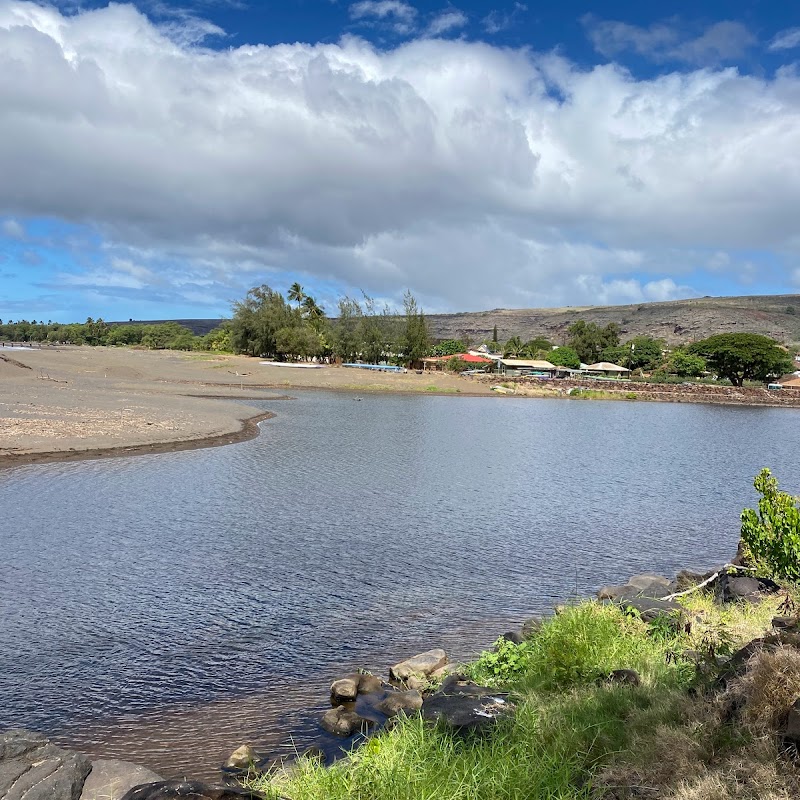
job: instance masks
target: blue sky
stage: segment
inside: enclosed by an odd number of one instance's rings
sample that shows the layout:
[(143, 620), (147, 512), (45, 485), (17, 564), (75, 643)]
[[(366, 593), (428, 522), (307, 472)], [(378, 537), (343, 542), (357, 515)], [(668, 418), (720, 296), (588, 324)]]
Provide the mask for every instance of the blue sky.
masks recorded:
[(331, 311), (338, 294), (363, 292), (395, 305), (409, 287), (428, 311), (642, 302), (704, 295), (800, 292), (800, 235), (795, 220), (800, 190), (800, 5), (774, 2), (674, 2), (668, 5), (634, 2), (405, 2), (401, 0), (198, 0), (182, 3), (152, 0), (131, 4), (68, 0), (51, 4), (0, 0), (0, 319), (168, 318), (221, 316), (252, 286), (265, 282), (281, 290), (297, 279)]

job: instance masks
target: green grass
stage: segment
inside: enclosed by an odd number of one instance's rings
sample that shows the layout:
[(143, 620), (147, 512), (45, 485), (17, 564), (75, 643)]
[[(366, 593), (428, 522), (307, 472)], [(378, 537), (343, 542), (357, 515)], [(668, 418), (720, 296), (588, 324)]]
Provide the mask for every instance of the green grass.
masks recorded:
[[(670, 633), (666, 627), (651, 630), (639, 619), (593, 601), (565, 608), (519, 647), (503, 642), (466, 668), (474, 680), (507, 690), (517, 712), (484, 738), (460, 736), (424, 723), (419, 716), (401, 719), (396, 726), (377, 735), (342, 761), (329, 768), (301, 758), (293, 771), (257, 779), (249, 784), (270, 796), (302, 800), (591, 800), (599, 795), (596, 784), (603, 776), (638, 769), (642, 754), (658, 753), (659, 766), (670, 779), (676, 778), (659, 749), (674, 738), (685, 761), (685, 752), (707, 752), (700, 744), (710, 736), (716, 747), (742, 748), (744, 739), (728, 736), (725, 729), (686, 720), (687, 690), (695, 676), (694, 666), (680, 656), (686, 648), (699, 649), (712, 645), (715, 636), (725, 640), (728, 650), (758, 636), (775, 613), (779, 599), (719, 610), (709, 595), (699, 594), (686, 597), (685, 608), (699, 619), (691, 633)], [(643, 683), (637, 688), (610, 685), (602, 680), (613, 669), (636, 669)], [(707, 769), (705, 765), (675, 763), (675, 770)]]

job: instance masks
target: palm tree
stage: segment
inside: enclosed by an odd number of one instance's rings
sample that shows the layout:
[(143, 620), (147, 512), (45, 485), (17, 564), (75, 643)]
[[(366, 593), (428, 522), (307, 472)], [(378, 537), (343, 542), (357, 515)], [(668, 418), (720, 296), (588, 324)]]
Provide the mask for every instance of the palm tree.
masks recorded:
[(514, 336), (507, 341), (503, 349), (503, 355), (506, 357), (518, 357), (522, 351), (524, 346), (519, 336)]
[(299, 307), (306, 297), (303, 288), (298, 282), (294, 282), (289, 288), (287, 296), (289, 301), (292, 301), (297, 303)]

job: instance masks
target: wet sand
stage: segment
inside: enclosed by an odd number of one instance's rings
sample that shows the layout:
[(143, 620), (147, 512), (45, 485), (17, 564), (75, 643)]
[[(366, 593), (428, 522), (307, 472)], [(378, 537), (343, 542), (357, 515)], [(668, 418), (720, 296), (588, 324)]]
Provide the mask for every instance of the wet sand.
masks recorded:
[(257, 435), (257, 422), (271, 415), (242, 401), (249, 399), (286, 400), (286, 389), (318, 389), (361, 392), (410, 392), (456, 394), (490, 394), (490, 386), (449, 374), (383, 373), (339, 367), (304, 369), (262, 366), (257, 359), (240, 356), (92, 347), (0, 349), (0, 468), (49, 461), (160, 452), (228, 444)]

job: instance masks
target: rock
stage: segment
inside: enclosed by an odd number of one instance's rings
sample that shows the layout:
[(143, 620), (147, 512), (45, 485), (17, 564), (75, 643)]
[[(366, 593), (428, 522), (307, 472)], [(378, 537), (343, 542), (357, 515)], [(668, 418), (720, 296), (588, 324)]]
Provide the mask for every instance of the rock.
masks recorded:
[(519, 632), (514, 631), (510, 631), (503, 634), (500, 638), (506, 641), (516, 645), (523, 643), (525, 639), (523, 635)]
[(335, 680), (332, 684), (330, 688), (331, 701), (335, 706), (345, 702), (353, 702), (356, 698), (359, 690), (359, 686), (361, 675), (354, 674)]
[[(653, 574), (639, 574), (631, 577), (628, 581), (628, 585), (636, 588), (642, 591), (648, 591), (659, 588), (664, 590), (668, 589), (670, 585), (670, 581), (665, 577)], [(662, 592), (663, 595), (668, 592)]]
[(423, 699), (419, 691), (413, 689), (405, 692), (389, 692), (385, 698), (375, 706), (376, 710), (388, 717), (393, 717), (401, 713), (409, 713), (419, 710), (423, 705)]
[(445, 651), (441, 649), (434, 649), (417, 655), (411, 658), (394, 665), (390, 670), (390, 677), (395, 680), (405, 680), (412, 675), (427, 676), (447, 663), (447, 657)]
[(238, 748), (230, 755), (225, 764), (225, 767), (240, 770), (247, 770), (252, 767), (255, 763), (259, 761), (259, 757), (253, 748), (249, 744), (244, 744)]
[(408, 678), (404, 682), (408, 689), (415, 690), (421, 692), (428, 686), (428, 680), (424, 678), (413, 675)]
[(130, 789), (120, 800), (183, 800), (241, 800), (246, 797), (255, 800), (261, 800), (262, 795), (247, 789), (176, 780), (144, 784)]
[(613, 685), (640, 686), (641, 684), (641, 680), (639, 674), (635, 670), (629, 669), (618, 669), (613, 671), (606, 677), (606, 682)]
[(360, 675), (359, 679), (358, 690), (358, 694), (370, 694), (383, 690), (383, 681), (376, 676), (365, 673)]
[(623, 594), (635, 594), (635, 588), (628, 585), (606, 585), (600, 588), (596, 593), (599, 600), (615, 600)]
[(732, 574), (721, 574), (715, 584), (715, 596), (718, 602), (723, 603), (738, 601), (758, 602), (763, 595), (779, 591), (780, 587), (773, 581), (767, 578), (743, 576)]
[(132, 788), (143, 784), (162, 782), (163, 778), (145, 767), (124, 761), (102, 759), (92, 762), (91, 771), (86, 779), (79, 800), (108, 800), (112, 798), (120, 798)]
[(800, 697), (794, 703), (788, 715), (784, 731), (784, 738), (790, 743), (800, 748)]
[(327, 711), (323, 716), (320, 723), (324, 730), (337, 736), (348, 737), (360, 731), (365, 731), (375, 723), (373, 721), (362, 717), (354, 711), (345, 707), (340, 705)]
[(5, 800), (77, 800), (80, 796), (84, 781), (91, 768), (91, 762), (82, 754), (62, 749), (50, 743), (46, 737), (25, 730), (11, 730), (0, 736), (0, 799)]
[(440, 723), (460, 732), (469, 731), (479, 731), (486, 732), (496, 724), (497, 720), (513, 712), (513, 705), (507, 702), (505, 695), (497, 693), (486, 687), (447, 680), (447, 687), (425, 699), (422, 708), (423, 718)]
[(457, 664), (447, 664), (431, 673), (430, 677), (437, 680), (445, 678), (451, 675), (461, 675), (461, 666)]
[(537, 616), (532, 616), (523, 623), (522, 628), (522, 634), (526, 639), (539, 632), (539, 631), (546, 621), (545, 617)]
[(772, 620), (772, 627), (776, 630), (796, 630), (800, 624), (800, 620), (796, 617), (774, 617)]
[(675, 581), (675, 588), (678, 592), (687, 590), (698, 585), (711, 576), (713, 572), (704, 574), (688, 570), (681, 570), (677, 575)]
[(684, 620), (684, 608), (675, 601), (667, 601), (635, 595), (623, 595), (617, 598), (616, 602), (623, 610), (632, 609), (638, 613), (643, 621), (650, 623), (656, 619), (665, 617), (673, 619), (676, 625), (682, 627)]

